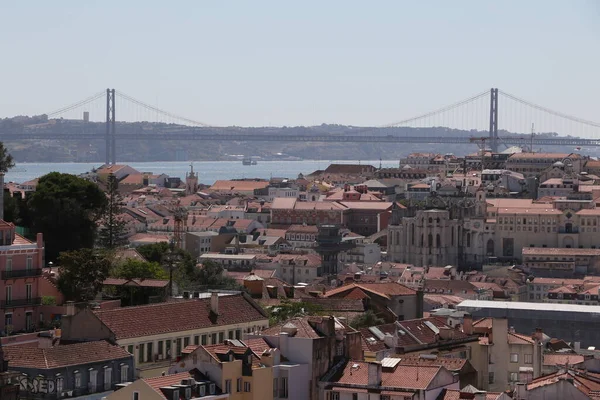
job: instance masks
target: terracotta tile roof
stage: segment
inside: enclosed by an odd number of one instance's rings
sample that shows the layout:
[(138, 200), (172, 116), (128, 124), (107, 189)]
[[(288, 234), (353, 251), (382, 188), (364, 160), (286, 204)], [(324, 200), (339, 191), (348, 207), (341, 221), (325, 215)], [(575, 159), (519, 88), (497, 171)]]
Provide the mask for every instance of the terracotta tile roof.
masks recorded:
[(321, 334), (314, 329), (310, 323), (309, 318), (319, 318), (317, 317), (296, 317), (298, 318), (293, 318), (287, 321), (271, 327), (267, 329), (262, 331), (261, 334), (265, 336), (277, 336), (281, 333), (284, 326), (290, 324), (297, 329), (296, 334), (292, 337), (305, 338), (309, 338), (313, 339), (320, 338)]
[(193, 370), (191, 371), (168, 375), (149, 378), (142, 379), (144, 383), (145, 383), (164, 399), (168, 399), (166, 397), (160, 389), (160, 388), (175, 385), (180, 384), (183, 379), (186, 379), (191, 377), (197, 380), (203, 380), (204, 376), (200, 374), (198, 370)]
[(575, 354), (567, 354), (556, 353), (552, 354), (544, 354), (543, 359), (543, 365), (552, 366), (560, 366), (571, 365), (571, 366), (582, 363), (584, 362), (585, 358), (583, 355)]
[(405, 365), (425, 365), (442, 366), (449, 370), (453, 372), (460, 371), (467, 364), (467, 359), (444, 357), (439, 357), (435, 359), (431, 359), (421, 358), (420, 355), (410, 355), (408, 356), (399, 356), (401, 359), (400, 364)]
[[(431, 384), (436, 376), (439, 374), (443, 367), (438, 366), (408, 365), (399, 365), (392, 371), (387, 371), (385, 368), (382, 372), (382, 381), (381, 385), (390, 388), (421, 390), (427, 389)], [(349, 361), (345, 367), (343, 372), (334, 384), (368, 386), (368, 363), (359, 361)]]
[(493, 322), (493, 318), (483, 318), (473, 322), (473, 327), (483, 328), (487, 328), (491, 329), (492, 327)]
[(260, 180), (259, 181), (251, 180), (217, 180), (210, 188), (211, 190), (218, 191), (252, 191), (256, 189), (261, 189), (267, 187), (269, 184), (269, 182)]
[(103, 285), (118, 286), (133, 286), (144, 287), (163, 288), (169, 285), (169, 280), (147, 279), (131, 279), (131, 280), (120, 278), (108, 278), (103, 281)]
[(582, 248), (547, 248), (527, 247), (523, 247), (522, 252), (523, 255), (550, 255), (554, 256), (558, 255), (573, 256), (577, 256), (581, 255), (585, 256), (592, 255), (600, 255), (600, 249)]
[(460, 331), (452, 328), (442, 322), (437, 318), (433, 318), (425, 318), (401, 321), (397, 321), (400, 328), (406, 331), (416, 338), (420, 343), (425, 344), (436, 343), (436, 333), (430, 328), (426, 322), (438, 328), (452, 329), (455, 339), (467, 338), (467, 335)]
[(530, 337), (526, 335), (510, 332), (508, 334), (508, 343), (510, 344), (525, 345), (530, 345), (535, 343), (535, 341)]
[(595, 396), (600, 389), (600, 383), (595, 375), (590, 376), (582, 371), (577, 371), (569, 369), (568, 371), (554, 373), (537, 378), (530, 382), (527, 386), (528, 391), (538, 388), (552, 385), (563, 379), (573, 379), (574, 388), (576, 388), (586, 395), (591, 398), (597, 398), (590, 396), (591, 392), (595, 392)]
[[(451, 389), (443, 389), (442, 393), (438, 398), (438, 400), (462, 400), (468, 398), (463, 396), (465, 395), (459, 390)], [(485, 395), (485, 400), (497, 400), (501, 398), (505, 394), (502, 392), (487, 392)], [(473, 397), (468, 397), (469, 399)]]
[(291, 226), (287, 229), (287, 233), (312, 233), (317, 234), (318, 232), (318, 227), (315, 225), (289, 225)]
[(256, 321), (263, 320), (267, 318), (252, 301), (241, 295), (219, 296), (219, 315), (215, 317), (210, 310), (210, 298), (171, 302), (132, 307), (127, 307), (111, 310), (95, 312), (99, 319), (115, 334), (118, 339), (147, 336), (170, 332), (175, 332)]
[(353, 283), (346, 285), (327, 291), (324, 296), (327, 297), (345, 297), (344, 294), (355, 288), (358, 288), (370, 294), (374, 294), (389, 299), (393, 296), (406, 296), (415, 295), (416, 291), (396, 282), (370, 283), (364, 283)]
[(113, 360), (123, 359), (133, 357), (128, 352), (119, 346), (113, 345), (105, 341), (94, 341), (81, 343), (62, 345), (49, 348), (42, 348), (26, 346), (5, 346), (3, 349), (5, 356), (13, 367), (43, 369), (50, 369)]

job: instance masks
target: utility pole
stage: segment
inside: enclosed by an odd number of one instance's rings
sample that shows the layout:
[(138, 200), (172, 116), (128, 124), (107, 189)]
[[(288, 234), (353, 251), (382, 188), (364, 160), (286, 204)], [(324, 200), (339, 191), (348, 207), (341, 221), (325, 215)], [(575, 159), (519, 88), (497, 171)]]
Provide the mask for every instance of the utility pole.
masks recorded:
[(493, 87), (490, 91), (490, 114), (489, 137), (491, 150), (494, 154), (498, 152), (498, 89)]

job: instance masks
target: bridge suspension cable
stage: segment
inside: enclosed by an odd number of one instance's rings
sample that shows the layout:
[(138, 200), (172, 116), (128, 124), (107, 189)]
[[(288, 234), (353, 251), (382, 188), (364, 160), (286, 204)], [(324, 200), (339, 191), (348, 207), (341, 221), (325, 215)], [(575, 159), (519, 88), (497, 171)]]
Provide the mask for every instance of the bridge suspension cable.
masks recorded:
[(47, 114), (48, 117), (56, 116), (70, 111), (81, 107), (85, 105), (93, 102), (107, 95), (105, 91), (101, 91), (87, 98), (80, 101), (67, 106), (61, 108)]
[(500, 90), (499, 91), (502, 95), (512, 100), (527, 106), (552, 115), (572, 121), (578, 123), (587, 125), (598, 128), (600, 127), (600, 123), (594, 122), (560, 112), (547, 108), (525, 100)]
[(116, 91), (118, 98), (122, 98), (130, 102), (154, 112), (158, 113), (166, 117), (183, 122), (185, 122), (191, 125), (206, 127), (212, 126), (203, 122), (197, 121), (174, 114), (151, 105), (146, 103), (131, 96), (121, 91)]
[(488, 96), (489, 96), (489, 90), (487, 90), (482, 92), (463, 100), (449, 105), (435, 110), (430, 112), (400, 121), (393, 123), (381, 126), (383, 128), (394, 127), (398, 126), (407, 125), (416, 121), (441, 114), (455, 109), (467, 104)]

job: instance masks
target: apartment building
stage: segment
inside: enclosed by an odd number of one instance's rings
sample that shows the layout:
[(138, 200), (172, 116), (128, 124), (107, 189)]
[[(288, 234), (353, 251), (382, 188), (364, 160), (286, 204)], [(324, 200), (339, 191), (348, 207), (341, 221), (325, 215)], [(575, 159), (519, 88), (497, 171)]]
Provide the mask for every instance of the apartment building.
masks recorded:
[(56, 294), (56, 290), (47, 292), (53, 285), (43, 276), (42, 269), (44, 265), (44, 248), (43, 237), (41, 233), (37, 234), (36, 242), (32, 242), (17, 234), (15, 226), (11, 223), (0, 220), (0, 273), (2, 278), (0, 282), (0, 292), (2, 297), (0, 301), (3, 316), (0, 320), (0, 332), (30, 331), (36, 327), (39, 321), (44, 321), (44, 314), (40, 310), (42, 295)]
[(63, 317), (62, 326), (62, 339), (74, 341), (111, 340), (135, 356), (136, 377), (148, 377), (158, 375), (174, 360), (181, 356), (183, 349), (191, 344), (202, 345), (223, 343), (227, 339), (241, 339), (244, 333), (257, 332), (268, 327), (268, 316), (247, 294), (221, 295), (213, 292), (210, 298), (186, 300), (101, 311), (85, 309), (76, 314)]

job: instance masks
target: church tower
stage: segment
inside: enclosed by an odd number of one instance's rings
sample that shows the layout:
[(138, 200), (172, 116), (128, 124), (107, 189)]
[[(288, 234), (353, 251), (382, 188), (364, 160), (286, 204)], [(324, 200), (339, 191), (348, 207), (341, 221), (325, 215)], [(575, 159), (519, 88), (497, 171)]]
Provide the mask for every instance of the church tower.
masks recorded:
[(191, 195), (197, 193), (198, 189), (198, 174), (194, 173), (193, 164), (190, 164), (191, 170), (189, 173), (186, 173), (186, 195)]

